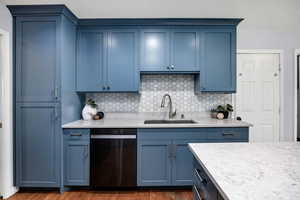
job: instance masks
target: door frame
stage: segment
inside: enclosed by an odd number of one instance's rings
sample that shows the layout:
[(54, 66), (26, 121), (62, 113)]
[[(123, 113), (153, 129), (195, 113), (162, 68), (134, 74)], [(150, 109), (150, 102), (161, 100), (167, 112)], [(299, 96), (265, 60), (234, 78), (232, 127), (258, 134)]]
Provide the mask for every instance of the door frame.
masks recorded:
[(294, 112), (295, 110), (294, 115), (294, 140), (297, 141), (297, 136), (298, 138), (297, 134), (298, 128), (297, 124), (298, 126), (298, 110), (297, 112), (298, 107), (297, 103), (298, 99), (297, 94), (297, 66), (298, 68), (297, 63), (297, 56), (300, 55), (300, 49), (295, 49), (294, 52)]
[[(279, 143), (284, 137), (283, 138), (284, 129), (284, 120), (283, 116), (284, 110), (284, 97), (283, 93), (284, 85), (284, 64), (283, 66), (284, 60), (284, 51), (280, 49), (237, 49), (237, 54), (279, 54), (279, 60), (280, 58), (279, 65), (279, 111), (279, 139), (278, 137)], [(233, 104), (236, 108), (236, 94), (233, 94), (232, 98), (233, 100)], [(236, 117), (236, 111), (234, 114), (235, 114)]]
[[(6, 175), (4, 183), (0, 189), (0, 196), (3, 195), (3, 198), (7, 198), (17, 192), (17, 188), (13, 186), (14, 172), (14, 158), (13, 125), (13, 80), (12, 57), (11, 38), (10, 33), (0, 28), (0, 41), (1, 39), (0, 47), (2, 56), (3, 54), (3, 59), (0, 60), (1, 72), (0, 74), (2, 83), (2, 95), (1, 93), (2, 103), (1, 107), (2, 113), (2, 134), (0, 135), (1, 141), (5, 140), (3, 144), (0, 145), (1, 149), (0, 154), (0, 160), (5, 158), (1, 158), (1, 156), (6, 155), (5, 160), (6, 158), (6, 164), (0, 172), (0, 178), (5, 173)], [(3, 136), (5, 132), (5, 137)]]

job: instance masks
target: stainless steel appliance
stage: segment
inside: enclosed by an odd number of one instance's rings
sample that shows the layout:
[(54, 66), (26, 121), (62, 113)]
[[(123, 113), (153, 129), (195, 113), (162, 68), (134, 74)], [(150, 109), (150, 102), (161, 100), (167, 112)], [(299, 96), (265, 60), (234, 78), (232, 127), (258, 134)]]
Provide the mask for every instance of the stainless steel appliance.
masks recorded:
[(136, 129), (93, 129), (91, 136), (91, 184), (94, 188), (101, 187), (135, 187), (137, 184), (137, 164), (136, 162), (137, 158), (137, 154), (136, 150), (137, 146), (136, 141)]

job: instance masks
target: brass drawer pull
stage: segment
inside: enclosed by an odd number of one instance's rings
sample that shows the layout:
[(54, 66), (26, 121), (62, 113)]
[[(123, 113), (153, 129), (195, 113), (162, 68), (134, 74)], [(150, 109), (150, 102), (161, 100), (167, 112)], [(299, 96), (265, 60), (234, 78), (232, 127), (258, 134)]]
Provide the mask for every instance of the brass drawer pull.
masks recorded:
[(79, 137), (83, 135), (80, 133), (73, 133), (69, 135), (72, 137)]

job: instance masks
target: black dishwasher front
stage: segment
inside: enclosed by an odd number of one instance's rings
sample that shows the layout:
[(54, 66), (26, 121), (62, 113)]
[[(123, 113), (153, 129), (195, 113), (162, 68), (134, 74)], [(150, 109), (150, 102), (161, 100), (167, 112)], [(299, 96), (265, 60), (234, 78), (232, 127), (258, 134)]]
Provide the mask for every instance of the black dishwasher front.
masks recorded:
[(91, 140), (91, 179), (91, 183), (92, 187), (96, 188), (107, 187), (136, 187), (137, 183), (137, 158), (136, 129), (92, 129)]

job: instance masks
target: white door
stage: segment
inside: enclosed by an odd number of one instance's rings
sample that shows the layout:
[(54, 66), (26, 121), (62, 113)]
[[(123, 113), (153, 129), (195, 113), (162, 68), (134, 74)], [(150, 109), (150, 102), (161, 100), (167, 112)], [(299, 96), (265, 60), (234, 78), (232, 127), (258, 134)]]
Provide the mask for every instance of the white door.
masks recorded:
[(236, 105), (236, 116), (240, 116), (245, 121), (252, 123), (254, 126), (250, 128), (250, 142), (275, 142), (279, 141), (279, 82), (280, 54), (276, 53), (239, 53), (237, 57), (237, 82)]

